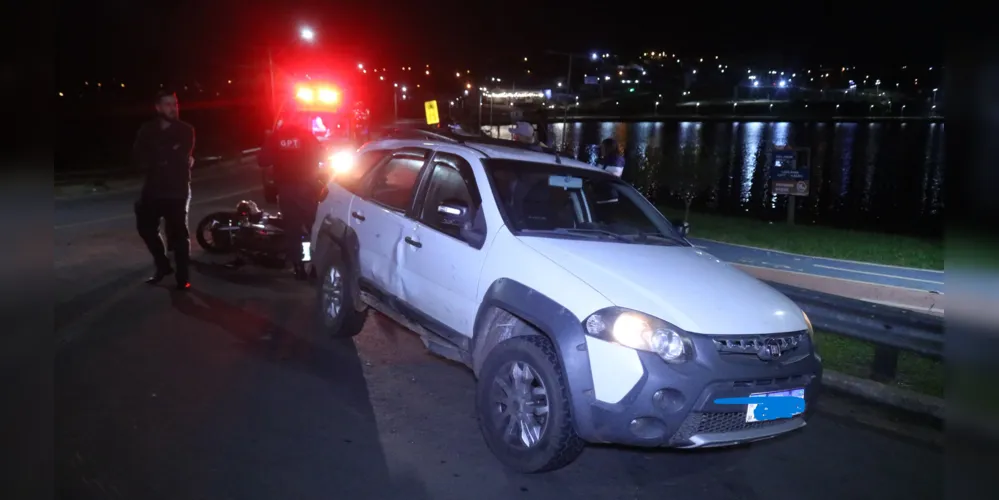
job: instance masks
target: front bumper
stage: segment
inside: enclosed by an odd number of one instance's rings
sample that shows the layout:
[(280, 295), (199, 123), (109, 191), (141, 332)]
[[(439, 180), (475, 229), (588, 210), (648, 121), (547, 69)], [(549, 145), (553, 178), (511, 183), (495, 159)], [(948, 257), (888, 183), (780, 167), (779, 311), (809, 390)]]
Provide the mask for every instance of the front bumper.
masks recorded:
[[(653, 353), (636, 351), (603, 341), (587, 337), (585, 343), (589, 363), (577, 364), (577, 372), (570, 375), (574, 392), (573, 408), (578, 434), (588, 441), (652, 447), (692, 448), (727, 446), (771, 438), (803, 427), (814, 410), (821, 387), (821, 364), (807, 333), (773, 335), (785, 338), (792, 335), (801, 340), (796, 348), (785, 353), (779, 361), (763, 362), (753, 353), (721, 352), (716, 342), (717, 336), (691, 335), (696, 358), (681, 365), (670, 365)], [(747, 404), (716, 404), (720, 398), (746, 398), (753, 394), (804, 388), (805, 392), (804, 414), (777, 420), (746, 422)], [(601, 382), (592, 378), (594, 373), (601, 377), (613, 376), (617, 385), (616, 391), (601, 390)], [(633, 384), (621, 398), (622, 385)]]

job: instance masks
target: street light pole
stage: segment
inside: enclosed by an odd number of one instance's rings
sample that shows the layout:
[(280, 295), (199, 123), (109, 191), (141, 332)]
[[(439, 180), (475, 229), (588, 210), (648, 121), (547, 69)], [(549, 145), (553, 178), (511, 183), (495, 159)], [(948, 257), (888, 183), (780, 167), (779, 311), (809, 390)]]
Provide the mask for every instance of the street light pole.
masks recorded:
[(273, 62), (272, 49), (269, 44), (267, 49), (268, 59), (269, 76), (270, 98), (270, 109), (272, 116), (272, 127), (274, 121), (276, 118), (276, 100), (275, 79)]
[[(268, 71), (269, 75), (270, 105), (272, 116), (272, 120), (276, 120), (278, 110), (276, 93), (275, 76), (275, 72), (273, 58), (273, 48), (271, 42), (267, 42)], [(300, 30), (299, 39), (311, 44), (315, 38), (315, 34), (311, 28), (304, 27)]]

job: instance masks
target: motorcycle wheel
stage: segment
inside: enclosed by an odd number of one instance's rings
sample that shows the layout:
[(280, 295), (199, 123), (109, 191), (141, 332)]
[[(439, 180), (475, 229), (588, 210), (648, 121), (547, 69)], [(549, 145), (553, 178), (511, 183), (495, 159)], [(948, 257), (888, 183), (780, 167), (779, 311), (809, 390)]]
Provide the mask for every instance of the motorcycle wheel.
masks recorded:
[(196, 238), (199, 245), (206, 251), (210, 253), (219, 254), (230, 253), (232, 250), (232, 243), (230, 239), (216, 237), (224, 235), (216, 231), (219, 226), (232, 226), (232, 214), (225, 212), (217, 212), (208, 215), (201, 220), (196, 229)]

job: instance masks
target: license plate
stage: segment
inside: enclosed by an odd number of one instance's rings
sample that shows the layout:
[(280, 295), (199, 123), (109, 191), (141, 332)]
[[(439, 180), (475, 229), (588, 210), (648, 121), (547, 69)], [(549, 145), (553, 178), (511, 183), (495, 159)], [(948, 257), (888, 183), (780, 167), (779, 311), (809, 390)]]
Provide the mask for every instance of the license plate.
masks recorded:
[(311, 246), (310, 242), (302, 242), (303, 262), (307, 262), (311, 261)]
[(805, 407), (804, 388), (784, 391), (779, 391), (751, 394), (750, 399), (763, 398), (783, 398), (772, 403), (763, 402), (757, 403), (749, 403), (747, 407), (746, 422), (757, 422), (788, 418), (803, 413)]

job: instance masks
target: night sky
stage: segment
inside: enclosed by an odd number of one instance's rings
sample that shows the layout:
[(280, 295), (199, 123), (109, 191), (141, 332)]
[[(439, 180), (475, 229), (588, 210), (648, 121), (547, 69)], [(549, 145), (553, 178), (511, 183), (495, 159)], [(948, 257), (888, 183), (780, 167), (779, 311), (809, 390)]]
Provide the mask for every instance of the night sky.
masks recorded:
[(932, 27), (933, 12), (917, 3), (905, 7), (899, 2), (684, 1), (680, 2), (486, 2), (482, 1), (394, 2), (383, 0), (350, 1), (176, 0), (165, 2), (137, 2), (129, 0), (94, 0), (63, 4), (58, 11), (57, 42), (57, 80), (112, 74), (125, 79), (145, 74), (154, 79), (165, 73), (186, 77), (227, 71), (259, 62), (268, 41), (280, 45), (294, 39), (300, 24), (314, 27), (325, 51), (350, 62), (365, 61), (380, 65), (429, 63), (447, 66), (502, 67), (526, 56), (541, 56), (546, 49), (585, 52), (604, 49), (624, 55), (657, 48), (682, 54), (748, 57), (770, 64), (851, 64), (940, 63), (943, 49), (938, 30)]

